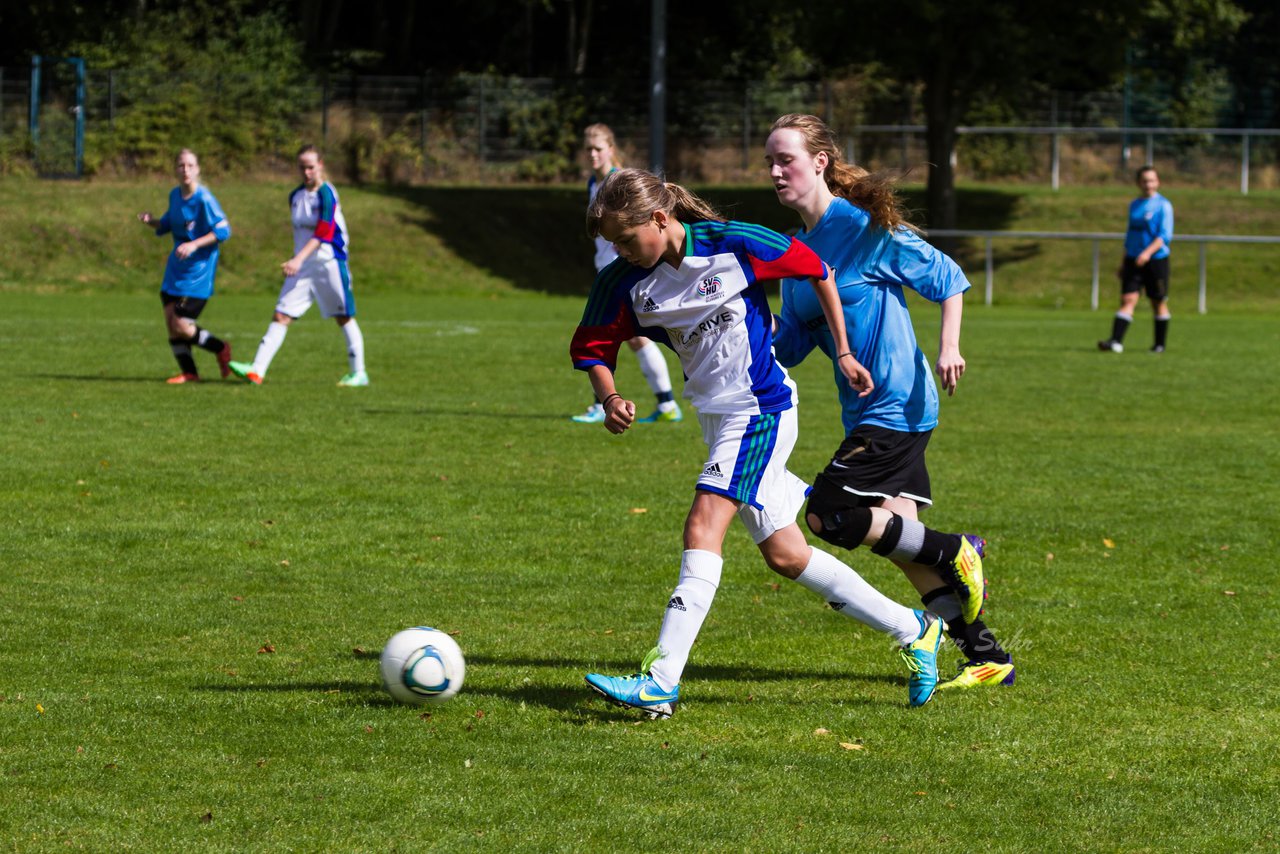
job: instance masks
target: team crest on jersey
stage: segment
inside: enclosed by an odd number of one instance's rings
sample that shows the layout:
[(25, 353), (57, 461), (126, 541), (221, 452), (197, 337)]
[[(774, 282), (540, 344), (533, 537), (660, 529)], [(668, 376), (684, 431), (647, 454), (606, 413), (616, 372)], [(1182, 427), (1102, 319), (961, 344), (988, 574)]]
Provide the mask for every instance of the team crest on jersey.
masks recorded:
[(192, 234), (196, 225), (195, 221), (190, 221), (185, 224), (185, 228), (188, 234)]
[(712, 298), (720, 292), (722, 285), (721, 279), (717, 276), (712, 277), (701, 280), (698, 286), (697, 290), (700, 295), (708, 299)]

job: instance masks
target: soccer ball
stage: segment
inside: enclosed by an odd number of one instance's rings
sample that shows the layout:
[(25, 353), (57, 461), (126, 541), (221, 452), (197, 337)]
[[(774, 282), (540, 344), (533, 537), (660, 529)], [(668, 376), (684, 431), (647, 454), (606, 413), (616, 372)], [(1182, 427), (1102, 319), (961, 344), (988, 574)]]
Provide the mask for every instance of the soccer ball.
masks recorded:
[(460, 647), (447, 633), (428, 627), (416, 627), (397, 632), (386, 644), (380, 656), (380, 670), (384, 688), (396, 700), (406, 703), (441, 703), (456, 695), (464, 683), (465, 661)]

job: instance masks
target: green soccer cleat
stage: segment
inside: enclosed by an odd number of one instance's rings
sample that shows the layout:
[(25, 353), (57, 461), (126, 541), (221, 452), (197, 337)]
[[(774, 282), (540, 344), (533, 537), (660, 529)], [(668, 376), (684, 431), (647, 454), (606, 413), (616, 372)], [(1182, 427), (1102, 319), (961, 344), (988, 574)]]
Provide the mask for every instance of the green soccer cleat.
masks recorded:
[(910, 671), (908, 682), (908, 697), (910, 706), (917, 707), (926, 704), (932, 697), (938, 685), (937, 654), (942, 642), (946, 623), (931, 612), (916, 610), (915, 613), (921, 624), (920, 636), (911, 644), (900, 649), (900, 655)]
[(963, 534), (960, 538), (960, 550), (952, 562), (939, 567), (941, 573), (957, 595), (962, 611), (962, 618), (965, 623), (971, 623), (982, 613), (984, 601), (986, 597), (986, 581), (984, 577), (982, 559), (985, 555), (985, 540), (975, 535)]
[(338, 386), (345, 387), (366, 387), (370, 384), (368, 374), (364, 371), (356, 371), (344, 375), (337, 383)]
[(636, 419), (636, 423), (644, 424), (659, 423), (677, 423), (683, 421), (683, 414), (679, 406), (675, 405), (673, 409), (665, 411), (659, 408), (648, 416)]
[(247, 380), (255, 385), (261, 385), (263, 379), (262, 376), (253, 371), (253, 363), (233, 361), (228, 361), (227, 368), (231, 374)]
[(984, 686), (1010, 686), (1014, 684), (1016, 674), (1011, 658), (1008, 662), (974, 661), (964, 661), (959, 664), (959, 672), (957, 676), (938, 685), (936, 690), (965, 689)]

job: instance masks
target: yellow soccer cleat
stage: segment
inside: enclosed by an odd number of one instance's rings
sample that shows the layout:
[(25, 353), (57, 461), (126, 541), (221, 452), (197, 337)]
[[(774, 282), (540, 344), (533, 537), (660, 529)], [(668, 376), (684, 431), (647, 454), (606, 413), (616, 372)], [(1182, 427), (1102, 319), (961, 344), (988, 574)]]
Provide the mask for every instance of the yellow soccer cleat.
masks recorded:
[(937, 690), (964, 689), (985, 686), (1011, 686), (1015, 680), (1015, 668), (1011, 659), (1004, 663), (963, 661), (959, 666), (959, 673), (955, 678), (941, 683), (937, 686)]
[(960, 550), (956, 557), (950, 564), (939, 567), (944, 577), (957, 595), (962, 612), (962, 618), (965, 623), (972, 623), (982, 613), (984, 601), (986, 597), (986, 583), (984, 577), (982, 560), (985, 552), (985, 540), (975, 535), (965, 534), (960, 536)]

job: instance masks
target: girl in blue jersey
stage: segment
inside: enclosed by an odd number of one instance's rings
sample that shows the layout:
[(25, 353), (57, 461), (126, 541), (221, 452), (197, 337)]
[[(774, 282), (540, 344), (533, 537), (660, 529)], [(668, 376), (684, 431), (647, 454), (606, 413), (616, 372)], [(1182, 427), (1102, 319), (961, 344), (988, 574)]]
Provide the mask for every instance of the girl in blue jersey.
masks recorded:
[(303, 183), (292, 191), (289, 198), (295, 255), (281, 265), (285, 278), (271, 322), (259, 346), (252, 363), (232, 362), (229, 367), (236, 375), (260, 386), (271, 363), (284, 341), (290, 324), (305, 313), (313, 303), (319, 303), (323, 316), (334, 318), (345, 339), (350, 370), (336, 384), (345, 387), (363, 387), (369, 384), (364, 359), (364, 343), (361, 329), (355, 318), (356, 309), (347, 259), (349, 236), (336, 189), (325, 178), (323, 159), (314, 145), (305, 145), (297, 153), (297, 162)]
[[(844, 162), (834, 135), (819, 117), (791, 114), (777, 119), (767, 140), (765, 157), (779, 202), (799, 212), (804, 226), (796, 237), (834, 268), (845, 327), (850, 331), (849, 349), (867, 367), (875, 387), (869, 395), (850, 394), (838, 367), (842, 349), (806, 283), (788, 279), (782, 286), (782, 313), (776, 318), (775, 343), (778, 361), (793, 367), (816, 347), (836, 362), (836, 378), (846, 437), (826, 469), (816, 479), (805, 517), (812, 530), (825, 540), (851, 549), (865, 543), (866, 520), (885, 509), (897, 515), (892, 532), (872, 548), (897, 563), (920, 593), (925, 606), (946, 620), (949, 634), (965, 656), (959, 676), (939, 688), (1013, 683), (1014, 664), (979, 616), (986, 588), (981, 573), (922, 566), (893, 545), (894, 540), (911, 544), (927, 530), (917, 520), (919, 508), (931, 505), (930, 481), (924, 458), (929, 438), (938, 421), (938, 393), (925, 358), (916, 341), (903, 290), (909, 288), (941, 306), (941, 331), (936, 371), (948, 393), (953, 394), (966, 366), (959, 349), (962, 295), (970, 286), (956, 263), (927, 243), (906, 223), (890, 182)], [(985, 545), (980, 538), (965, 534), (963, 552), (978, 565)]]
[(1137, 171), (1136, 180), (1141, 195), (1130, 203), (1124, 246), (1125, 255), (1118, 271), (1121, 284), (1121, 305), (1114, 318), (1111, 337), (1098, 342), (1099, 350), (1123, 353), (1123, 340), (1133, 318), (1141, 292), (1145, 292), (1151, 302), (1154, 314), (1154, 340), (1151, 353), (1164, 353), (1166, 345), (1168, 329), (1171, 318), (1168, 307), (1169, 260), (1174, 224), (1173, 206), (1159, 191), (1159, 177), (1154, 167), (1147, 165)]
[[(637, 358), (641, 371), (657, 401), (657, 406), (650, 415), (637, 419), (637, 423), (678, 422), (682, 420), (682, 412), (674, 397), (669, 371), (664, 356), (658, 346), (643, 336), (636, 336), (626, 342)], [(595, 123), (584, 129), (584, 142), (592, 170), (588, 183), (588, 205), (593, 202), (602, 180), (622, 166), (612, 130), (607, 124)], [(610, 242), (597, 235), (593, 239), (595, 251), (593, 260), (597, 273), (618, 257)], [(581, 423), (601, 423), (604, 419), (603, 408), (596, 399), (584, 413), (572, 416), (573, 421)]]
[[(588, 231), (607, 239), (621, 256), (598, 275), (570, 349), (575, 367), (587, 372), (605, 411), (604, 425), (612, 433), (623, 433), (635, 420), (635, 405), (616, 389), (613, 373), (620, 344), (640, 333), (676, 351), (685, 373), (685, 396), (693, 402), (708, 450), (684, 529), (684, 547), (677, 586), (669, 599), (656, 646), (633, 676), (587, 675), (587, 684), (610, 700), (646, 711), (651, 717), (670, 716), (678, 700), (680, 679), (693, 643), (712, 602), (721, 577), (723, 538), (734, 515), (742, 520), (771, 569), (823, 596), (837, 611), (893, 636), (901, 645), (910, 670), (909, 703), (920, 706), (932, 696), (936, 682), (936, 650), (941, 641), (942, 621), (924, 611), (914, 611), (886, 599), (839, 559), (809, 546), (795, 521), (808, 487), (785, 468), (796, 437), (796, 390), (785, 369), (774, 359), (770, 314), (762, 281), (792, 276), (807, 278), (837, 341), (846, 339), (833, 277), (815, 254), (801, 243), (759, 226), (726, 221), (696, 196), (643, 170), (616, 171), (604, 182), (588, 213)], [(955, 559), (958, 537), (931, 531), (910, 557), (927, 563)], [(866, 371), (845, 346), (837, 363), (842, 382), (852, 385), (854, 395), (874, 392)], [(882, 533), (892, 514), (882, 511), (876, 534)]]
[(179, 185), (170, 192), (167, 210), (158, 220), (149, 212), (138, 213), (137, 219), (160, 236), (171, 234), (174, 245), (167, 262), (161, 290), (161, 296), (171, 349), (179, 367), (179, 373), (166, 381), (170, 384), (181, 384), (200, 381), (199, 373), (190, 348), (193, 343), (215, 355), (223, 378), (229, 374), (231, 347), (195, 323), (213, 293), (220, 243), (230, 237), (231, 229), (218, 201), (199, 181), (200, 170), (196, 153), (184, 148), (176, 158), (175, 167)]

